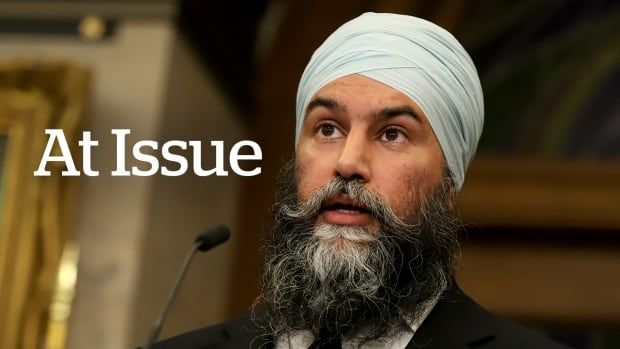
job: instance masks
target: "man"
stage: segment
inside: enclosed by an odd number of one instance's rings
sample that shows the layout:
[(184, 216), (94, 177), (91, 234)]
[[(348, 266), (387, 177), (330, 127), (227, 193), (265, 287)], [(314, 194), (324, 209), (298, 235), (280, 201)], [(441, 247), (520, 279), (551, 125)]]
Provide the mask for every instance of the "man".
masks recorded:
[(452, 278), (458, 250), (455, 198), (463, 183), (467, 166), (474, 154), (483, 125), (483, 97), (475, 66), (463, 48), (452, 35), (432, 23), (410, 16), (367, 13), (343, 25), (316, 50), (305, 70), (298, 89), (295, 159), (283, 168), (275, 211), (275, 222), (266, 247), (266, 262), (263, 273), (263, 292), (253, 315), (163, 341), (157, 348), (244, 348), (252, 347), (299, 348), (555, 348), (560, 346), (533, 332), (486, 312), (460, 291)]

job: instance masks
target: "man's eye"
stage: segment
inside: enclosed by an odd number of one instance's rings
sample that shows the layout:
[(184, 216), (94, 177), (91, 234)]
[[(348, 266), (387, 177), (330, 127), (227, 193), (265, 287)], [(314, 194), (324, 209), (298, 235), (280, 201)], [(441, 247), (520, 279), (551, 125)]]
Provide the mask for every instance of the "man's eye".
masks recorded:
[(406, 137), (404, 133), (400, 130), (396, 128), (387, 128), (383, 133), (381, 140), (384, 141), (393, 142), (397, 142), (404, 141)]
[(317, 131), (321, 137), (327, 138), (331, 138), (338, 137), (340, 131), (332, 124), (323, 124), (319, 126)]

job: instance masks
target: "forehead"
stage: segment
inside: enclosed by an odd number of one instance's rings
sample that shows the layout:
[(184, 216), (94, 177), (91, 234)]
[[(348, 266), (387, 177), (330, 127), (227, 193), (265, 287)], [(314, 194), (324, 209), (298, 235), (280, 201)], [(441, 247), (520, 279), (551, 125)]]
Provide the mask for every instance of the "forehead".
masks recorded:
[(392, 87), (380, 82), (358, 74), (354, 74), (336, 79), (330, 82), (317, 91), (311, 100), (316, 97), (328, 94), (346, 97), (353, 97), (358, 96), (360, 92), (368, 94), (363, 97), (370, 97), (373, 99), (382, 100), (392, 100), (410, 103), (415, 103), (413, 100), (403, 93)]
[(354, 74), (336, 79), (330, 82), (317, 91), (310, 100), (305, 110), (306, 117), (314, 110), (318, 107), (324, 107), (336, 111), (360, 113), (360, 115), (371, 114), (376, 115), (391, 108), (397, 108), (394, 110), (410, 110), (415, 119), (423, 124), (428, 125), (428, 121), (422, 110), (418, 104), (404, 93), (388, 85), (370, 78), (357, 74)]

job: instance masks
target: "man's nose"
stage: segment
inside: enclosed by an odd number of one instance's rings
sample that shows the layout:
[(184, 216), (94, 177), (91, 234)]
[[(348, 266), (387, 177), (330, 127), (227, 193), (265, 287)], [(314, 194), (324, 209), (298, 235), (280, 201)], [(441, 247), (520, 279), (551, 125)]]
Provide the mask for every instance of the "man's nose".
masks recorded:
[(363, 132), (350, 132), (348, 135), (342, 148), (335, 167), (335, 174), (346, 179), (357, 179), (363, 182), (368, 182), (371, 174), (370, 172), (368, 148), (367, 140)]

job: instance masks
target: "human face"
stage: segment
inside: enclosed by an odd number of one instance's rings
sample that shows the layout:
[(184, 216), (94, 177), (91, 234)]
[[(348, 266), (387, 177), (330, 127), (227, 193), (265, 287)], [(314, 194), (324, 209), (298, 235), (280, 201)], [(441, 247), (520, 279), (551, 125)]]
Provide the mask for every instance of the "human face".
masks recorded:
[(444, 171), (442, 153), (426, 118), (414, 101), (390, 87), (364, 77), (353, 75), (332, 82), (314, 95), (301, 130), (295, 159), (284, 166), (280, 175), (276, 201), (273, 207), (274, 218), (272, 230), (265, 241), (266, 260), (262, 276), (263, 298), (268, 308), (260, 322), (276, 339), (301, 330), (309, 330), (316, 335), (327, 328), (333, 338), (360, 338), (360, 343), (379, 338), (388, 338), (402, 328), (403, 314), (421, 314), (430, 300), (438, 296), (448, 286), (459, 246), (456, 234), (458, 221), (451, 204), (452, 182)]
[[(402, 93), (386, 85), (366, 77), (356, 74), (334, 80), (319, 90), (310, 101), (302, 127), (296, 151), (298, 192), (300, 202), (306, 201), (313, 193), (336, 177), (358, 180), (388, 203), (398, 217), (411, 217), (413, 204), (425, 199), (441, 183), (443, 172), (443, 161), (442, 152), (426, 116), (414, 101)], [(378, 227), (377, 219), (363, 209), (356, 206), (346, 194), (342, 193), (327, 201), (317, 218), (315, 224), (347, 225)]]

